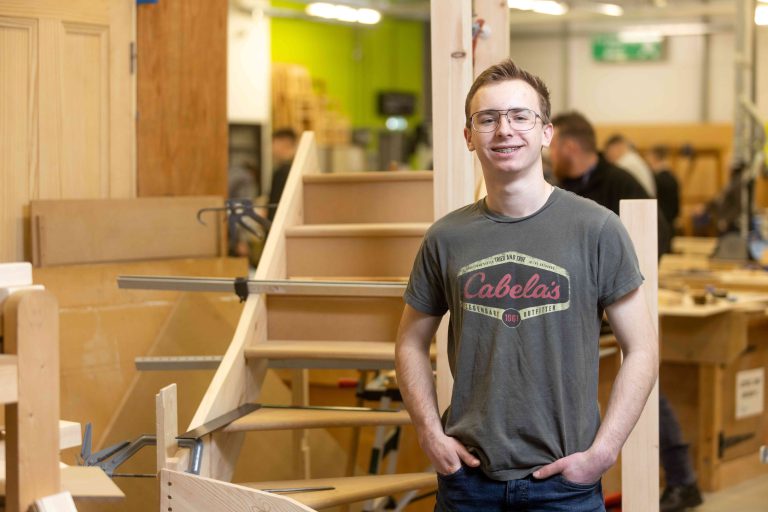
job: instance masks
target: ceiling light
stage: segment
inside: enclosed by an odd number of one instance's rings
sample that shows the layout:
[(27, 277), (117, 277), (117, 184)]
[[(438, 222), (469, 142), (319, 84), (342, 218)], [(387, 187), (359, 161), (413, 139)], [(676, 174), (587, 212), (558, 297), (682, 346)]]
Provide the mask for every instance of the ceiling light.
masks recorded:
[(359, 17), (358, 22), (364, 24), (374, 24), (378, 23), (381, 19), (381, 14), (377, 11), (373, 9), (363, 8), (358, 9), (358, 13)]
[(606, 3), (598, 3), (594, 5), (594, 10), (599, 13), (609, 16), (622, 16), (624, 11), (622, 7), (618, 5), (614, 4)]
[(556, 15), (563, 15), (568, 11), (568, 7), (564, 4), (555, 1), (549, 0), (540, 0), (535, 3), (533, 10), (535, 12), (543, 14)]
[(363, 8), (356, 8), (346, 5), (341, 5), (322, 2), (316, 2), (308, 5), (305, 10), (306, 13), (313, 16), (350, 23), (375, 24), (381, 20), (381, 14), (377, 11), (373, 9)]
[(556, 15), (560, 15), (565, 14), (568, 10), (568, 6), (553, 0), (508, 0), (508, 7), (514, 9), (531, 11), (543, 14)]
[(534, 0), (508, 0), (508, 7), (513, 9), (524, 10), (532, 10), (535, 2)]
[(768, 25), (768, 4), (762, 4), (755, 7), (754, 21), (756, 25), (762, 25), (760, 26)]
[(329, 3), (318, 2), (310, 4), (306, 7), (306, 13), (313, 16), (329, 19), (335, 18), (336, 6)]

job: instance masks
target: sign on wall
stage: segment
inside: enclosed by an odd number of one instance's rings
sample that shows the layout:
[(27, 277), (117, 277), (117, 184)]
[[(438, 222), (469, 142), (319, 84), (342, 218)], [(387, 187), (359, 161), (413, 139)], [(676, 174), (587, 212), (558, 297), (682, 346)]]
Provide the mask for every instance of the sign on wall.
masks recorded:
[(662, 36), (651, 34), (629, 34), (609, 34), (593, 36), (592, 41), (592, 53), (594, 61), (603, 62), (662, 61), (664, 56), (664, 40)]

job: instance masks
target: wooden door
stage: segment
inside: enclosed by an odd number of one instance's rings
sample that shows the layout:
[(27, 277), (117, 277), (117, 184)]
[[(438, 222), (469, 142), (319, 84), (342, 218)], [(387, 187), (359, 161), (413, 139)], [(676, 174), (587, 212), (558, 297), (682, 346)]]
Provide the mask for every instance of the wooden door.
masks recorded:
[(59, 0), (0, 0), (0, 261), (30, 260), (28, 208), (30, 199), (124, 198), (135, 197), (135, 89), (131, 67), (131, 44), (134, 28), (134, 0), (82, 0), (63, 2)]

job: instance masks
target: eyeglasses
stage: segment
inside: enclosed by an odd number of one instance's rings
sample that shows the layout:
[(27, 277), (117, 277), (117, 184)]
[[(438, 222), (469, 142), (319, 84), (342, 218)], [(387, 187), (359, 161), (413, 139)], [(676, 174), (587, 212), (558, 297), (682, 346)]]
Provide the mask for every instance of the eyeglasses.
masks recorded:
[(493, 132), (497, 130), (501, 121), (501, 115), (504, 114), (511, 127), (517, 131), (529, 131), (535, 126), (537, 118), (542, 119), (542, 125), (544, 122), (540, 115), (529, 109), (514, 108), (507, 110), (485, 110), (474, 113), (471, 117), (471, 126), (476, 132), (485, 133)]

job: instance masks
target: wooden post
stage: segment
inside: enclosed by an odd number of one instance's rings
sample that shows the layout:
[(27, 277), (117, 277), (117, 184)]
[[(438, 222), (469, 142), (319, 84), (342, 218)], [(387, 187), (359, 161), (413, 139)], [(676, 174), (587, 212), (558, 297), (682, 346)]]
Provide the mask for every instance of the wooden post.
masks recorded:
[[(471, 12), (471, 0), (458, 0), (447, 2), (440, 0), (431, 0), (432, 81), (434, 177), (434, 210), (436, 220), (457, 208), (467, 205), (473, 200), (474, 182), (472, 158), (463, 137), (463, 128), (465, 124), (464, 101), (472, 81)], [(437, 390), (440, 409), (444, 410), (449, 403), (452, 384), (447, 358), (447, 322), (445, 318), (436, 336), (438, 345), (437, 368)]]
[[(474, 53), (474, 79), (490, 66), (495, 64), (510, 56), (509, 6), (507, 0), (474, 0), (474, 9), (477, 23), (482, 22), (482, 31), (477, 40)], [(474, 164), (475, 194), (475, 201), (487, 194), (480, 163), (475, 154), (473, 160)]]
[(18, 369), (18, 403), (6, 405), (6, 424), (7, 434), (6, 457), (7, 476), (6, 483), (6, 511), (11, 512), (27, 511), (38, 498), (60, 493), (59, 446), (59, 346), (58, 342), (59, 324), (57, 299), (50, 292), (35, 290), (19, 292), (10, 296), (4, 306), (5, 327), (4, 331), (5, 353), (17, 355)]
[[(658, 378), (641, 416), (622, 450), (622, 509), (627, 512), (659, 512), (659, 433)], [(657, 204), (656, 200), (623, 200), (620, 204), (621, 219), (628, 231), (637, 252), (641, 271), (645, 279), (643, 287), (650, 313), (654, 323), (654, 329), (658, 334), (658, 299)]]
[(162, 388), (156, 396), (156, 445), (157, 470), (158, 474), (162, 469), (177, 469), (177, 464), (169, 465), (169, 459), (174, 458), (178, 449), (178, 443), (176, 439), (178, 435), (177, 392), (177, 387), (175, 383)]

